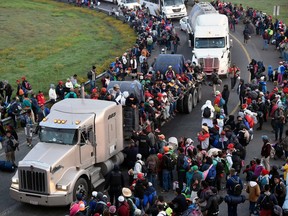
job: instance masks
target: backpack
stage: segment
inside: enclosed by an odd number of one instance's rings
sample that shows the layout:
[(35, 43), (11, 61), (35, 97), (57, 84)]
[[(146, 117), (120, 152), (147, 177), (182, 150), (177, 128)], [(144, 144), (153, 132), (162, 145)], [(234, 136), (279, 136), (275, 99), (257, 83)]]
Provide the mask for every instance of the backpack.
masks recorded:
[(69, 98), (74, 98), (74, 94), (70, 92), (69, 94)]
[(230, 178), (234, 184), (233, 191), (233, 195), (238, 196), (240, 196), (242, 192), (242, 187), (240, 183), (239, 179), (237, 180), (232, 177)]
[(166, 169), (170, 171), (172, 171), (174, 168), (174, 164), (172, 159), (170, 155), (169, 156), (166, 154), (163, 156), (167, 158), (166, 162), (165, 166), (166, 164)]
[(271, 145), (270, 158), (273, 159), (275, 158), (276, 151), (272, 144), (269, 143), (270, 147)]
[(274, 208), (274, 204), (271, 199), (271, 195), (267, 196), (268, 195), (264, 195), (264, 197), (261, 202), (261, 207), (266, 210), (272, 209)]
[(216, 177), (216, 167), (213, 165), (209, 170), (209, 171), (206, 178), (208, 180), (214, 180)]
[(211, 109), (207, 106), (206, 106), (203, 111), (203, 117), (206, 118), (210, 118), (211, 114)]
[(189, 157), (185, 156), (184, 155), (183, 162), (183, 167), (185, 170), (189, 170), (191, 165), (191, 159)]
[(223, 107), (221, 106), (225, 105), (226, 102), (222, 97), (220, 98), (219, 107)]
[(90, 80), (92, 80), (92, 71), (90, 70), (87, 74), (87, 78)]
[(27, 81), (26, 80), (25, 87), (27, 90), (32, 90), (32, 88), (31, 84)]
[(139, 161), (135, 162), (138, 163), (141, 165), (141, 172), (145, 174), (149, 171), (148, 170), (147, 167), (144, 162), (142, 163)]
[(224, 170), (225, 174), (229, 174), (230, 173), (228, 160), (225, 158), (226, 159), (221, 159), (222, 164), (223, 162)]
[(26, 119), (25, 115), (21, 115), (19, 116), (20, 126), (23, 128), (27, 127), (26, 126)]

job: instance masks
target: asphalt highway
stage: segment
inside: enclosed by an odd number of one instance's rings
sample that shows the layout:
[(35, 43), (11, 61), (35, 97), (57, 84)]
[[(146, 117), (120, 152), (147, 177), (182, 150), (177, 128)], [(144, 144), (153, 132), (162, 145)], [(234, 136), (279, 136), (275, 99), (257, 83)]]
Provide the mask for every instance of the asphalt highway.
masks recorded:
[[(249, 74), (246, 67), (252, 58), (264, 61), (266, 68), (270, 64), (274, 67), (278, 66), (279, 58), (279, 53), (274, 50), (275, 46), (270, 46), (268, 51), (262, 51), (262, 41), (261, 37), (253, 35), (247, 46), (243, 44), (243, 37), (242, 33), (244, 26), (240, 24), (236, 26), (236, 32), (231, 32), (231, 38), (233, 39), (232, 58), (232, 62), (236, 64), (241, 70), (241, 78), (243, 78), (247, 83), (249, 79)], [(68, 207), (51, 207), (35, 206), (18, 202), (9, 197), (9, 189), (13, 173), (0, 172), (0, 216), (20, 215), (23, 216), (33, 216), (48, 215), (46, 216), (64, 215), (69, 214)], [(203, 86), (202, 91), (202, 100), (192, 112), (191, 114), (178, 114), (174, 119), (167, 123), (161, 128), (161, 132), (168, 138), (173, 136), (179, 138), (183, 136), (192, 138), (197, 143), (196, 135), (200, 128), (201, 124), (201, 113), (200, 109), (207, 99), (213, 100), (212, 91), (212, 87), (208, 86)], [(246, 165), (253, 157), (260, 157), (260, 152), (262, 144), (261, 135), (266, 134), (273, 140), (270, 123), (269, 122), (264, 125), (263, 131), (255, 131), (253, 140), (247, 148), (247, 154)], [(175, 27), (180, 37), (180, 47), (178, 48), (178, 52), (184, 55), (187, 60), (192, 58), (191, 48), (189, 48), (185, 33), (180, 31), (179, 22), (178, 20), (174, 20)], [(23, 129), (19, 129), (20, 145), (20, 151), (15, 152), (17, 161), (21, 160), (29, 151), (30, 149), (26, 144)], [(233, 114), (238, 112), (237, 106), (239, 102), (238, 96), (236, 92), (230, 92), (230, 97), (228, 105), (228, 112)], [(247, 201), (243, 204), (239, 205), (238, 210), (238, 216), (244, 216), (248, 215), (249, 202)], [(223, 202), (220, 209), (220, 215), (227, 215), (227, 205)], [(112, 4), (105, 3), (101, 3), (100, 7), (110, 11), (113, 6)], [(284, 161), (284, 159), (272, 160), (271, 164), (281, 165)], [(173, 198), (174, 194), (170, 193), (163, 195), (168, 202)], [(226, 78), (218, 89), (222, 91), (222, 85), (228, 83), (230, 87), (230, 80)], [(160, 47), (154, 50), (152, 54), (155, 56), (160, 53), (161, 49)], [(5, 155), (2, 149), (0, 152), (0, 160), (5, 159)], [(38, 139), (36, 136), (32, 141), (35, 145)], [(271, 89), (272, 84), (268, 83), (268, 89)]]

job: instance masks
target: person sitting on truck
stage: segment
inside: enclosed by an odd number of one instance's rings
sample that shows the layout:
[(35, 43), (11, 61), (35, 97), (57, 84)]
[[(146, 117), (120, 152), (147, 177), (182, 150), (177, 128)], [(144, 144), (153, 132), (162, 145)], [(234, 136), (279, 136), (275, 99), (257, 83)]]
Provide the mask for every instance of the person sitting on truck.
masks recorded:
[(134, 108), (134, 109), (138, 107), (139, 102), (137, 98), (132, 92), (126, 99), (125, 104), (127, 106)]
[(120, 94), (121, 96), (120, 86), (118, 84), (114, 84), (113, 88), (109, 89), (108, 92), (108, 93), (112, 95), (115, 100)]
[(166, 80), (170, 82), (171, 80), (175, 78), (175, 72), (173, 70), (171, 65), (167, 68), (169, 69), (165, 72), (165, 76)]

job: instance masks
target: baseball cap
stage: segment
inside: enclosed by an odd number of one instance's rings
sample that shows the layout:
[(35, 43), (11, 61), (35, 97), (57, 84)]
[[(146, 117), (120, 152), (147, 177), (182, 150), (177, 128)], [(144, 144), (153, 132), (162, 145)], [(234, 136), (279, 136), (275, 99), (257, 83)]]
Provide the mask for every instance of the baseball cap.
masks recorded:
[(228, 144), (227, 148), (229, 149), (233, 149), (234, 148), (234, 144), (233, 143), (229, 143), (231, 144)]
[(118, 201), (120, 202), (124, 202), (124, 200), (125, 200), (123, 196), (122, 195), (118, 197)]

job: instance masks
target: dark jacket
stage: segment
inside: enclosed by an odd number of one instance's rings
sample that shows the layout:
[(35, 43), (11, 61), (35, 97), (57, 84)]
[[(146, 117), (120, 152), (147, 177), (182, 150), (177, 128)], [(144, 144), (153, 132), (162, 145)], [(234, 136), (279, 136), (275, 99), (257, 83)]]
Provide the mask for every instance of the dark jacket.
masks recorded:
[(172, 202), (174, 205), (174, 210), (177, 215), (177, 213), (181, 213), (183, 212), (187, 209), (187, 205), (186, 198), (183, 194), (178, 194), (172, 201)]
[(224, 89), (222, 92), (222, 97), (225, 101), (226, 105), (228, 102), (230, 93), (228, 89)]
[(121, 171), (119, 171), (119, 168), (115, 169), (115, 167), (113, 171), (112, 171), (107, 179), (106, 183), (105, 188), (108, 188), (109, 186), (109, 191), (113, 192), (117, 192), (121, 191), (124, 186), (124, 177)]
[(221, 197), (221, 196), (217, 194), (211, 193), (208, 198), (206, 206), (201, 209), (202, 212), (207, 211), (207, 216), (211, 216), (215, 213), (219, 212), (219, 206), (223, 201), (223, 197)]
[(265, 143), (262, 147), (261, 152), (261, 156), (265, 157), (266, 158), (270, 156), (271, 148), (271, 144), (269, 143)]
[(234, 175), (232, 176), (229, 178), (228, 178), (226, 183), (227, 193), (229, 195), (235, 195), (234, 192), (234, 187), (237, 186), (235, 185), (239, 183), (242, 187), (243, 190), (243, 183), (241, 179), (238, 177), (240, 176)]

